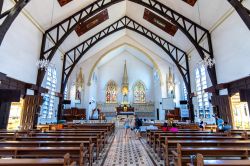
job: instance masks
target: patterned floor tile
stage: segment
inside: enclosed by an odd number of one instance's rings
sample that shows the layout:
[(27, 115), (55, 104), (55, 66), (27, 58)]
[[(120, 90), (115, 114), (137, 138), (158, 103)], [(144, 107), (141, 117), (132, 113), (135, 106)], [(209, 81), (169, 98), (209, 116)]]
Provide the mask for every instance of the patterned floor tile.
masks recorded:
[(136, 140), (135, 133), (130, 131), (130, 135), (125, 136), (125, 130), (122, 128), (117, 127), (116, 131), (113, 135), (109, 137), (108, 144), (105, 145), (105, 147), (101, 153), (99, 158), (94, 162), (93, 166), (164, 166), (164, 161), (160, 159), (154, 151), (147, 143), (145, 138), (137, 139)]
[(107, 155), (106, 160), (105, 160), (103, 165), (106, 166), (152, 166), (157, 165), (153, 163), (151, 158), (148, 153), (145, 149), (141, 141), (136, 139), (134, 134), (133, 132), (129, 133), (131, 134), (131, 139), (129, 136), (125, 136), (125, 132), (124, 129), (117, 129), (116, 135)]

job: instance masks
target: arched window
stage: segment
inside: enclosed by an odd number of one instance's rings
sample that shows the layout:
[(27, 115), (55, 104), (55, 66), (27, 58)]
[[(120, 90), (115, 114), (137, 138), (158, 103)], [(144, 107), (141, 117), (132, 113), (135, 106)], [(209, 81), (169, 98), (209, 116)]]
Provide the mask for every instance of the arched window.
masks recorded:
[(187, 92), (186, 85), (184, 83), (183, 88), (183, 95), (184, 95), (183, 99), (186, 100), (187, 100), (188, 93)]
[(72, 101), (76, 100), (76, 87), (75, 83), (72, 83), (71, 87), (70, 88), (70, 100), (74, 100)]
[(46, 123), (47, 121), (52, 120), (54, 112), (55, 112), (54, 108), (55, 96), (56, 89), (57, 79), (56, 69), (54, 69), (48, 68), (47, 73), (46, 87), (49, 91), (48, 93), (44, 95), (44, 102), (42, 106), (41, 117), (43, 119), (42, 121)]
[(67, 100), (68, 98), (68, 86), (66, 86), (64, 92), (64, 100)]
[(207, 87), (206, 74), (204, 66), (200, 66), (202, 67), (196, 69), (196, 83), (197, 99), (198, 105), (199, 117), (202, 118), (211, 118), (211, 116), (209, 104), (208, 93), (203, 91), (205, 90), (204, 89), (208, 88)]
[(117, 103), (117, 95), (118, 89), (117, 84), (113, 81), (109, 81), (106, 87), (106, 103)]
[(139, 81), (135, 83), (133, 91), (134, 99), (134, 103), (145, 103), (146, 101), (146, 97), (145, 99), (146, 94), (145, 92), (145, 88), (144, 84), (140, 81)]

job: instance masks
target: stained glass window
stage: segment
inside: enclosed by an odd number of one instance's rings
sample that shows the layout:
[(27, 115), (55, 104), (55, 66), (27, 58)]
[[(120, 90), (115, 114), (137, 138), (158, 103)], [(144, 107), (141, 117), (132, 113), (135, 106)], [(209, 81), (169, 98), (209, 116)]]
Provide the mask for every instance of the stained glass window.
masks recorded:
[(42, 106), (41, 117), (42, 118), (44, 122), (51, 120), (53, 118), (54, 110), (56, 86), (57, 82), (56, 69), (54, 69), (48, 68), (47, 73), (48, 71), (47, 76), (46, 87), (49, 91), (48, 93), (43, 96), (44, 101)]
[(146, 102), (145, 95), (145, 88), (144, 84), (140, 81), (136, 82), (136, 83), (133, 90), (134, 99), (134, 103), (144, 103)]
[(210, 108), (208, 94), (207, 92), (203, 92), (205, 91), (203, 90), (207, 88), (206, 74), (204, 66), (200, 66), (202, 67), (196, 69), (196, 83), (197, 99), (198, 105), (199, 117), (202, 118), (211, 118)]
[(118, 89), (117, 84), (113, 81), (109, 81), (106, 88), (106, 103), (117, 103), (117, 95)]

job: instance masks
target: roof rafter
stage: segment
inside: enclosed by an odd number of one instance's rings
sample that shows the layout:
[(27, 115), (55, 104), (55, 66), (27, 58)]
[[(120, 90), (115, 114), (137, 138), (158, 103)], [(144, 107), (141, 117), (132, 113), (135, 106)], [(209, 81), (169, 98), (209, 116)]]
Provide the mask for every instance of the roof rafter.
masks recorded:
[(12, 24), (16, 18), (23, 8), (27, 5), (30, 0), (15, 0), (16, 4), (10, 9), (2, 13), (2, 11), (4, 0), (1, 0), (0, 5), (0, 18), (1, 22), (3, 20), (2, 24), (0, 26), (0, 46), (2, 42), (4, 38), (4, 37)]
[(243, 0), (228, 0), (228, 1), (235, 9), (244, 22), (250, 31), (250, 10), (243, 6), (243, 3), (242, 5)]
[[(186, 36), (194, 46), (202, 59), (204, 59), (207, 54), (210, 58), (214, 58), (213, 51), (211, 36), (208, 30), (184, 16), (165, 5), (156, 0), (145, 0), (141, 1), (135, 0), (128, 0), (130, 1), (141, 5), (152, 10), (153, 11), (157, 13), (163, 17), (169, 20), (181, 30)], [(215, 65), (211, 68), (207, 68), (208, 73), (213, 86), (217, 85), (217, 81)], [(202, 40), (206, 38), (208, 40)]]
[[(169, 20), (181, 30), (191, 42), (195, 47), (199, 54), (203, 60), (207, 54), (213, 59), (213, 52), (211, 39), (209, 31), (204, 28), (196, 23), (161, 3), (156, 0), (146, 0), (142, 1), (134, 0), (128, 0), (130, 1), (143, 6), (155, 12), (165, 18)], [(53, 57), (57, 49), (70, 34), (80, 22), (82, 22), (91, 17), (97, 13), (110, 6), (125, 0), (98, 0), (71, 16), (54, 26), (46, 31), (43, 38), (41, 54), (40, 55), (40, 59), (47, 59), (50, 61)], [(211, 68), (207, 68), (212, 84), (215, 85), (217, 84), (216, 72), (215, 71), (215, 65)], [(39, 69), (38, 73), (37, 84), (41, 85), (45, 73)], [(54, 42), (50, 48), (46, 48), (45, 44), (48, 39), (46, 38), (50, 38)], [(61, 31), (62, 27), (66, 28), (66, 32), (62, 30)], [(201, 40), (207, 37), (207, 40)]]
[[(128, 29), (137, 33), (145, 37), (153, 42), (161, 48), (166, 52), (177, 67), (182, 77), (187, 88), (188, 94), (191, 94), (191, 89), (189, 69), (188, 56), (184, 51), (170, 43), (156, 34), (149, 30), (130, 18), (125, 16), (94, 35), (75, 47), (68, 51), (64, 56), (63, 68), (61, 86), (61, 94), (63, 94), (69, 78), (73, 70), (76, 65), (85, 54), (96, 44), (100, 41), (108, 36), (113, 34), (120, 30), (124, 29)], [(67, 64), (65, 62), (73, 62)], [(60, 113), (59, 116), (60, 118)]]

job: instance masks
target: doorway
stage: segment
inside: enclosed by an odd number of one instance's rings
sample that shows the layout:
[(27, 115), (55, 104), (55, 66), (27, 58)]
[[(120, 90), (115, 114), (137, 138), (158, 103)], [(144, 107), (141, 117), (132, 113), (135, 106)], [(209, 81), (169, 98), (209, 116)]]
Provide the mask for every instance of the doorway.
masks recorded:
[(21, 99), (20, 98), (20, 102), (12, 102), (11, 104), (9, 116), (7, 128), (7, 130), (19, 130), (20, 128), (21, 117), (23, 108), (23, 101), (25, 100)]
[(232, 96), (231, 97), (231, 106), (232, 110), (233, 128), (236, 129), (250, 129), (250, 121), (249, 110), (248, 103), (246, 102), (241, 102), (240, 99), (240, 95), (241, 94), (237, 93)]

